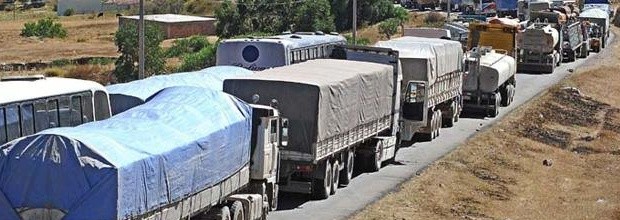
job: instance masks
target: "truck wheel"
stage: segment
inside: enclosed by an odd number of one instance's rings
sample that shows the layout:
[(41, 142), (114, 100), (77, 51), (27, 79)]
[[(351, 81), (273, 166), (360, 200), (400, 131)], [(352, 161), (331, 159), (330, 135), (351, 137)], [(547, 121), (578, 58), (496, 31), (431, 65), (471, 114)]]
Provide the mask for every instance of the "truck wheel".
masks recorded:
[(516, 90), (514, 85), (510, 84), (509, 87), (509, 100), (508, 105), (509, 105), (514, 102), (514, 98)]
[(457, 117), (458, 113), (458, 108), (456, 102), (452, 102), (450, 109), (451, 115), (450, 117), (446, 118), (444, 118), (443, 123), (446, 127), (453, 127), (455, 122), (455, 118)]
[(269, 206), (269, 211), (273, 211), (277, 210), (278, 204), (278, 198), (279, 188), (277, 184), (275, 183), (270, 183), (272, 184), (267, 184), (267, 195)]
[(197, 216), (197, 219), (204, 220), (231, 220), (231, 216), (230, 209), (226, 206), (225, 206), (218, 208), (213, 208), (216, 210), (212, 210), (206, 213)]
[(382, 157), (383, 150), (382, 143), (381, 141), (377, 141), (376, 146), (377, 152), (373, 153), (368, 160), (367, 160), (369, 164), (368, 171), (371, 172), (376, 172), (380, 170), (382, 163), (381, 159)]
[(339, 164), (337, 160), (336, 159), (333, 163), (332, 168), (332, 184), (331, 188), (330, 195), (334, 195), (339, 185), (339, 178), (340, 180), (339, 173), (340, 173), (339, 168)]
[(494, 101), (494, 105), (490, 107), (490, 109), (488, 111), (488, 115), (491, 117), (496, 117), (499, 113), (499, 108), (501, 100), (501, 95), (499, 93), (495, 93), (495, 97), (493, 101)]
[(236, 201), (234, 202), (233, 202), (230, 209), (230, 213), (232, 214), (232, 220), (245, 220), (244, 215), (243, 206), (241, 202), (240, 201)]
[(436, 127), (436, 131), (435, 131), (436, 133), (435, 138), (437, 138), (440, 134), (440, 130), (442, 126), (442, 119), (443, 115), (441, 111), (442, 110), (437, 110), (436, 113), (437, 117), (436, 124), (437, 122)]
[(312, 192), (314, 198), (317, 199), (327, 199), (329, 196), (330, 191), (331, 193), (332, 179), (332, 175), (333, 177), (331, 163), (327, 160), (325, 160), (322, 166), (322, 170), (324, 174), (322, 179), (316, 179), (316, 177), (313, 181)]
[(340, 178), (339, 182), (345, 186), (349, 184), (353, 176), (354, 166), (354, 154), (353, 149), (348, 149), (347, 154), (347, 159), (345, 163), (344, 164), (344, 168), (341, 172), (339, 176), (340, 176)]

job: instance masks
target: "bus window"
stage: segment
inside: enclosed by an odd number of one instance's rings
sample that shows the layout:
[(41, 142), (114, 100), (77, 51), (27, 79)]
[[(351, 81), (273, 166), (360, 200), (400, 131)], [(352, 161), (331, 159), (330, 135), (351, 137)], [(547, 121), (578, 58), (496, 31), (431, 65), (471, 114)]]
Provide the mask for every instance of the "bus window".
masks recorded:
[(27, 104), (22, 104), (20, 108), (21, 118), (21, 125), (22, 131), (21, 135), (24, 136), (30, 135), (35, 133), (34, 124), (34, 122), (33, 105), (29, 103)]
[(34, 103), (34, 110), (35, 131), (38, 132), (44, 130), (48, 128), (50, 124), (50, 122), (48, 118), (48, 113), (46, 103), (43, 101), (38, 101)]
[(108, 99), (108, 97), (106, 93), (102, 91), (96, 91), (94, 97), (95, 120), (102, 120), (106, 119), (110, 117), (110, 113), (109, 108), (110, 110)]
[(93, 120), (94, 115), (93, 114), (93, 106), (92, 95), (89, 93), (83, 93), (82, 96), (82, 110), (83, 118), (84, 122), (92, 122)]
[(19, 138), (21, 133), (20, 129), (19, 120), (19, 113), (17, 104), (12, 106), (9, 106), (5, 108), (5, 115), (6, 121), (5, 119), (6, 124), (7, 136), (8, 141)]
[(47, 127), (50, 128), (58, 127), (59, 125), (59, 117), (58, 112), (59, 114), (58, 107), (58, 100), (52, 99), (53, 100), (48, 100), (47, 105), (48, 121), (49, 123)]
[(60, 124), (59, 125), (63, 127), (66, 126), (71, 126), (71, 116), (70, 101), (69, 97), (64, 96), (59, 98), (58, 102), (59, 106), (58, 105), (59, 115), (59, 120)]
[(83, 122), (82, 117), (83, 119), (82, 109), (82, 105), (81, 96), (77, 95), (71, 97), (71, 112), (70, 110), (71, 118), (71, 126), (76, 126), (82, 124)]
[(5, 119), (4, 108), (0, 108), (0, 144), (3, 144), (7, 142), (8, 141), (6, 135), (6, 126)]

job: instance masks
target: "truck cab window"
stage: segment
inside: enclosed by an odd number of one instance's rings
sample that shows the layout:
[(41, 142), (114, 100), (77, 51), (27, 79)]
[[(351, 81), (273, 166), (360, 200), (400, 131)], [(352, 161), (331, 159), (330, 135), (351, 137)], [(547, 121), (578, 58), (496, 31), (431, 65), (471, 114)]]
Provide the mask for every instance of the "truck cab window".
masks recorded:
[(59, 117), (58, 112), (59, 114), (58, 107), (58, 100), (54, 99), (50, 100), (49, 99), (47, 103), (47, 107), (48, 121), (49, 123), (47, 127), (49, 128), (58, 127), (59, 125)]
[(78, 96), (72, 96), (71, 99), (71, 112), (70, 110), (71, 118), (71, 126), (76, 126), (82, 124), (83, 122), (82, 105), (81, 96), (77, 95)]
[(71, 116), (70, 101), (69, 97), (64, 96), (66, 97), (60, 97), (58, 102), (59, 106), (58, 108), (59, 112), (59, 118), (60, 126), (71, 126)]
[(82, 111), (84, 122), (91, 122), (94, 120), (93, 109), (93, 102), (91, 93), (83, 93), (81, 98), (82, 100)]
[(278, 124), (276, 119), (271, 119), (270, 122), (270, 143), (276, 143), (278, 140), (277, 136), (278, 130)]
[(48, 128), (50, 124), (50, 122), (48, 118), (48, 110), (45, 101), (38, 101), (34, 103), (34, 114), (35, 128), (35, 132), (38, 132), (44, 130)]
[(102, 91), (96, 91), (94, 95), (94, 106), (96, 115), (95, 116), (95, 120), (98, 120), (97, 121), (106, 119), (110, 117), (109, 106), (108, 97), (106, 93)]

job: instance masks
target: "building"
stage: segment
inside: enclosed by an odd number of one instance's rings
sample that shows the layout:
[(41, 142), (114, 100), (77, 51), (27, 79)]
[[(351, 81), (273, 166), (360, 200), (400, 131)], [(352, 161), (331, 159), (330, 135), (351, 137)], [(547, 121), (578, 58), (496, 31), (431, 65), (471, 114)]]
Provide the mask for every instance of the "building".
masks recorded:
[[(214, 18), (173, 14), (156, 14), (154, 15), (145, 15), (145, 22), (148, 24), (155, 24), (159, 26), (164, 33), (166, 39), (182, 38), (194, 35), (215, 35), (215, 25), (216, 19)], [(119, 19), (119, 27), (129, 23), (137, 24), (140, 16), (121, 16)]]

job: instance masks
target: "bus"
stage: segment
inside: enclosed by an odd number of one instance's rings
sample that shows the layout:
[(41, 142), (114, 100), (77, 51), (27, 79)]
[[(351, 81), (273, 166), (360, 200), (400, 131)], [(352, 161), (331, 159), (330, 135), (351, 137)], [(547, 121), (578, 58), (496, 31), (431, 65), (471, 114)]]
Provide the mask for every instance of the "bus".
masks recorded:
[(335, 45), (343, 45), (347, 43), (346, 39), (342, 36), (335, 33), (325, 34), (321, 32), (298, 32), (290, 34), (285, 34), (261, 38), (249, 38), (224, 40), (219, 44), (216, 55), (216, 65), (231, 65), (243, 67), (251, 70), (258, 71), (274, 67), (283, 66), (319, 58), (328, 58)]
[(95, 82), (84, 80), (41, 76), (0, 77), (0, 145), (21, 137), (33, 134), (49, 128), (75, 126), (85, 123), (109, 118), (111, 114), (108, 94), (103, 86)]

